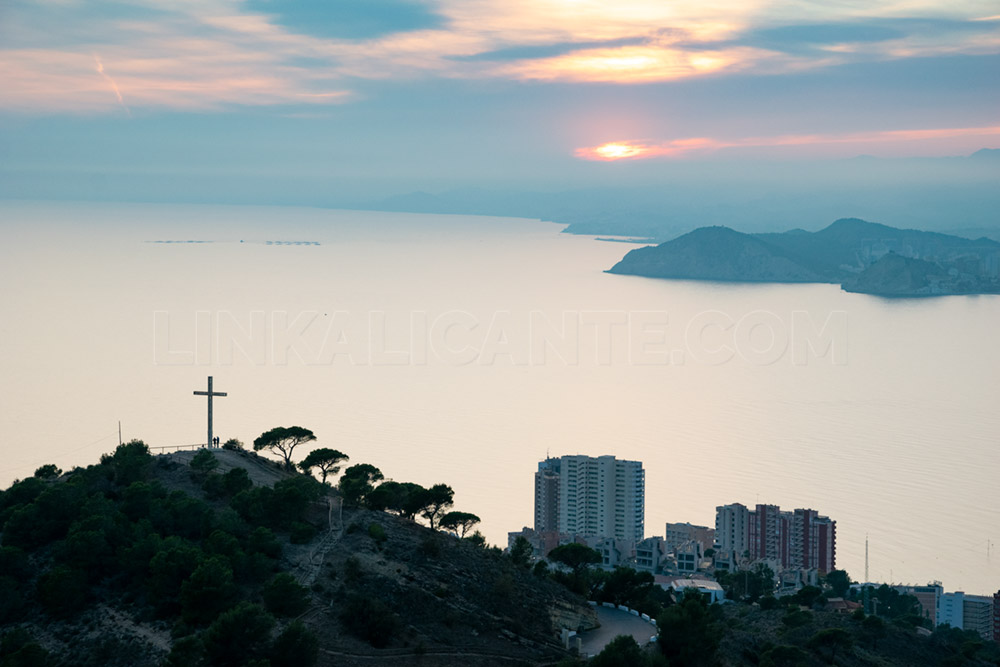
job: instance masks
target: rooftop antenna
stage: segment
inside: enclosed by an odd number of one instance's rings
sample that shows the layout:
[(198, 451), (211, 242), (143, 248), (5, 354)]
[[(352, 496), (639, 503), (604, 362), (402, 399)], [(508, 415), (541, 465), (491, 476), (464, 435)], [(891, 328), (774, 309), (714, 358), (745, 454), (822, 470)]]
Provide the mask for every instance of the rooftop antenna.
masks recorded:
[(868, 535), (866, 532), (865, 553), (865, 583), (869, 583), (869, 540)]
[(121, 423), (120, 419), (118, 422), (118, 428), (119, 446), (123, 445), (122, 444)]
[(863, 589), (863, 607), (866, 613), (873, 613), (869, 603), (869, 592), (870, 588), (869, 583), (869, 563), (868, 552), (869, 542), (868, 533), (866, 533), (865, 552), (865, 579)]

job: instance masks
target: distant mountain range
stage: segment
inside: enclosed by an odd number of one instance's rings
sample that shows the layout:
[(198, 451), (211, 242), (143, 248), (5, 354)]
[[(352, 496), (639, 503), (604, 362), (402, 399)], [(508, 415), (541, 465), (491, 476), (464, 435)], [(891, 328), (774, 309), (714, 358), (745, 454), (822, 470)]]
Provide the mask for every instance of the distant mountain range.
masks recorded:
[(797, 229), (781, 233), (746, 234), (724, 227), (703, 227), (659, 245), (632, 250), (608, 272), (658, 278), (709, 280), (740, 282), (776, 282), (789, 283), (812, 282), (841, 283), (844, 290), (889, 296), (925, 296), (951, 294), (1000, 293), (1000, 242), (985, 238), (973, 240), (941, 233), (895, 228), (854, 218), (839, 220), (816, 233)]
[(664, 242), (700, 226), (726, 225), (751, 232), (777, 232), (796, 227), (816, 231), (831, 220), (848, 216), (883, 222), (890, 225), (939, 231), (969, 238), (989, 237), (1000, 241), (1000, 187), (1000, 149), (985, 148), (966, 157), (881, 159), (869, 156), (818, 162), (757, 162), (686, 161), (647, 165), (642, 179), (628, 177), (630, 164), (601, 165), (602, 179), (582, 187), (546, 191), (525, 189), (509, 183), (454, 189), (437, 193), (413, 192), (355, 205), (368, 210), (535, 218), (566, 224), (565, 233), (600, 236), (622, 236)]

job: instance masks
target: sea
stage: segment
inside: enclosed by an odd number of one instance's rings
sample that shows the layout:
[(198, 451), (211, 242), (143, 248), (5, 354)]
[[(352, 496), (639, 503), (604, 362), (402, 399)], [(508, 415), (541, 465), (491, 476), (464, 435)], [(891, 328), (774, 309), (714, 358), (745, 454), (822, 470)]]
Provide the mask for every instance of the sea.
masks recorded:
[(642, 462), (646, 474), (645, 534), (663, 535), (666, 521), (713, 525), (716, 506), (732, 503), (814, 509), (837, 521), (836, 564), (861, 581), (921, 584), (939, 580), (945, 589), (992, 595), (1000, 584), (1000, 296), (889, 299), (849, 293), (827, 284), (737, 284), (650, 279), (605, 273), (634, 245), (562, 233), (563, 225), (538, 220), (273, 207), (0, 201), (0, 484), (4, 487), (49, 462), (67, 469), (94, 463), (123, 439), (141, 438), (157, 452), (207, 440), (206, 382), (227, 395), (214, 398), (214, 435), (247, 443), (271, 427), (298, 425), (314, 430), (317, 440), (294, 451), (300, 460), (311, 446), (341, 449), (353, 463), (373, 463), (388, 479), (452, 486), (456, 509), (477, 514), (488, 542), (506, 547), (507, 535), (533, 523), (533, 475), (540, 460), (565, 454), (609, 455)]

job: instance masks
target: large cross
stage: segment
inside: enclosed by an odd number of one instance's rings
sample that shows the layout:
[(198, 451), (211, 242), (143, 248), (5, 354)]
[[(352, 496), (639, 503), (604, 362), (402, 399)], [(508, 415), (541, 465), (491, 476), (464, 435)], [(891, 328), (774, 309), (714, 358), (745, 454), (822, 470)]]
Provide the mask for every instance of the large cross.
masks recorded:
[(227, 396), (226, 392), (213, 392), (212, 388), (213, 380), (212, 376), (208, 376), (208, 387), (207, 391), (194, 391), (193, 395), (208, 396), (208, 411), (207, 434), (207, 447), (213, 447), (213, 396)]

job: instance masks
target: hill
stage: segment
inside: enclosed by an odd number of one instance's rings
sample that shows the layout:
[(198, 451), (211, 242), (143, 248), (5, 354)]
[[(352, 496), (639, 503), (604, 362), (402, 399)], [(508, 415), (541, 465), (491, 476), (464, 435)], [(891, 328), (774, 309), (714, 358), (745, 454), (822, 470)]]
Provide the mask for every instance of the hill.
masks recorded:
[(736, 667), (750, 667), (756, 665), (793, 665), (801, 667), (820, 667), (831, 664), (847, 667), (907, 667), (953, 665), (993, 665), (1000, 656), (1000, 651), (994, 643), (984, 641), (974, 634), (943, 626), (932, 632), (905, 622), (884, 620), (879, 617), (846, 614), (796, 606), (776, 609), (763, 609), (755, 605), (734, 604), (723, 606), (718, 615), (718, 627), (726, 629), (720, 630), (719, 655), (722, 663)]
[(888, 296), (911, 296), (1000, 292), (1000, 242), (985, 238), (975, 240), (933, 232), (900, 229), (856, 219), (840, 219), (818, 232), (793, 230), (782, 233), (746, 234), (723, 227), (704, 227), (659, 245), (632, 250), (608, 272), (649, 277), (744, 282), (841, 282), (846, 290)]
[(653, 247), (639, 248), (631, 251), (608, 272), (613, 273), (665, 278), (750, 282), (824, 282), (822, 275), (808, 268), (796, 258), (777, 246), (750, 235), (737, 232), (726, 227), (706, 227), (695, 230), (672, 241)]
[(273, 665), (495, 665), (553, 663), (567, 655), (558, 640), (561, 627), (584, 628), (595, 624), (594, 612), (585, 601), (554, 581), (536, 577), (481, 541), (457, 538), (388, 512), (347, 506), (336, 490), (248, 451), (204, 450), (153, 457), (142, 442), (132, 441), (95, 465), (61, 474), (55, 466), (40, 467), (38, 476), (16, 482), (0, 495), (0, 665)]

